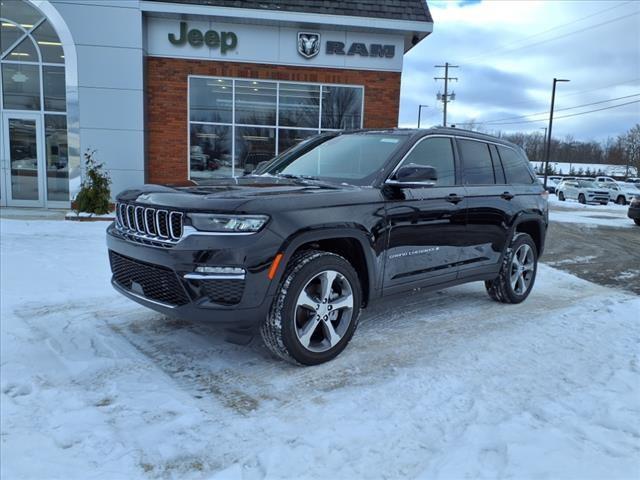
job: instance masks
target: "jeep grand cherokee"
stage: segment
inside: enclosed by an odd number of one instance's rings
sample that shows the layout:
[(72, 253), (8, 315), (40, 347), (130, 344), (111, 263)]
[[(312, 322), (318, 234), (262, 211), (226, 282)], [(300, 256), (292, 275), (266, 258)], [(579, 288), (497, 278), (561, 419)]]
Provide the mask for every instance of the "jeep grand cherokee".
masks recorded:
[(538, 258), (543, 250), (548, 221), (547, 195), (537, 180), (522, 149), (497, 138), (456, 129), (409, 130), (396, 129), (327, 133), (308, 139), (242, 178), (213, 180), (190, 187), (176, 188), (154, 185), (123, 191), (117, 198), (117, 220), (108, 227), (108, 246), (114, 287), (123, 294), (145, 306), (171, 316), (223, 324), (231, 341), (249, 341), (258, 330), (269, 349), (280, 358), (306, 365), (322, 363), (338, 356), (353, 336), (361, 310), (374, 299), (418, 288), (438, 289), (472, 281), (484, 281), (490, 297), (499, 302), (518, 303), (527, 298), (535, 282)]

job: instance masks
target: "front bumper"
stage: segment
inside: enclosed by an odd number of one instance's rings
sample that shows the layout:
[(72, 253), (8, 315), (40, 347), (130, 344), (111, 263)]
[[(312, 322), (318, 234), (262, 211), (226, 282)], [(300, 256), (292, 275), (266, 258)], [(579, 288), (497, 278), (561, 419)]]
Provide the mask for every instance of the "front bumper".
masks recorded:
[(640, 219), (640, 205), (636, 207), (629, 207), (628, 212), (627, 214), (629, 218), (634, 219)]
[[(170, 247), (146, 245), (127, 238), (112, 223), (107, 230), (107, 243), (113, 275), (112, 284), (117, 291), (140, 304), (169, 316), (188, 320), (211, 322), (233, 328), (246, 328), (255, 326), (266, 317), (271, 304), (273, 288), (266, 274), (282, 241), (280, 237), (267, 230), (251, 235), (240, 236), (206, 235), (192, 235)], [(191, 279), (184, 276), (192, 276), (197, 266), (230, 267), (241, 267), (246, 271), (243, 280), (205, 279)]]

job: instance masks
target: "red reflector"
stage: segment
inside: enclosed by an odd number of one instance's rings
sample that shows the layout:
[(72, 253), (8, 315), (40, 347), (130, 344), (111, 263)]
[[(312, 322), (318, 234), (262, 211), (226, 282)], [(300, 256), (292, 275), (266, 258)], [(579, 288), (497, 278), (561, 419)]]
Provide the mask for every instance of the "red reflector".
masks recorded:
[(279, 264), (283, 257), (283, 253), (278, 253), (275, 257), (268, 272), (268, 276), (269, 280), (273, 280), (276, 274)]

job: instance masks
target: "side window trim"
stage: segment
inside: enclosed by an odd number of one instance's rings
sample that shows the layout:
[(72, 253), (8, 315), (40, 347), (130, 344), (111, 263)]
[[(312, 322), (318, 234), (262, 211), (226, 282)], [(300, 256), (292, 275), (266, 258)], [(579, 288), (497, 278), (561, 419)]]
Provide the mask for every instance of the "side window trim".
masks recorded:
[[(495, 171), (493, 167), (493, 160), (492, 163), (492, 170), (494, 182), (491, 184), (465, 184), (466, 179), (464, 165), (464, 158), (461, 157), (461, 184), (467, 187), (484, 187), (494, 185), (496, 185), (496, 178)], [(468, 137), (460, 136), (456, 136), (455, 139), (457, 148), (459, 148), (458, 141), (466, 140), (484, 144), (488, 151), (490, 160), (492, 159), (490, 145), (498, 145), (488, 141)]]
[(386, 178), (383, 183), (392, 182), (392, 177), (419, 144), (428, 139), (439, 138), (447, 138), (450, 140), (450, 144), (452, 151), (452, 155), (454, 162), (454, 184), (453, 186), (437, 185), (430, 186), (432, 188), (450, 188), (454, 186), (459, 186), (462, 185), (460, 176), (459, 178), (460, 166), (457, 159), (459, 159), (455, 137), (451, 135), (439, 134), (431, 134), (422, 137), (417, 140), (402, 157)]
[[(498, 147), (494, 144), (489, 144), (489, 149), (491, 154), (494, 172), (495, 184), (498, 185), (508, 185), (506, 173), (499, 151)], [(500, 180), (504, 180), (501, 182), (498, 181), (498, 172), (502, 173), (501, 174)]]

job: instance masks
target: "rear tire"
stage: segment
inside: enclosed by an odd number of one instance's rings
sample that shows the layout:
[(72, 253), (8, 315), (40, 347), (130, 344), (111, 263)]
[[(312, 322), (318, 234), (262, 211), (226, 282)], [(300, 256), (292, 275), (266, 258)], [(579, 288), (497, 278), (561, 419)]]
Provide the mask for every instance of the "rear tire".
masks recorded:
[(280, 358), (295, 364), (316, 365), (333, 359), (345, 349), (356, 329), (362, 301), (361, 287), (357, 273), (346, 259), (338, 255), (323, 251), (311, 250), (295, 255), (289, 264), (268, 315), (260, 329), (261, 335), (266, 345), (273, 354)]
[(584, 195), (585, 194), (579, 194), (578, 201), (582, 204), (586, 204), (586, 199)]
[(634, 219), (635, 224), (639, 226), (640, 226), (640, 219)]
[(520, 303), (528, 297), (535, 282), (538, 260), (537, 249), (532, 237), (525, 233), (516, 233), (504, 256), (501, 271), (496, 279), (485, 282), (485, 286), (490, 297), (494, 300), (503, 303), (510, 303), (515, 304)]
[(559, 202), (560, 201), (564, 201), (566, 200), (564, 195), (563, 192), (559, 192), (558, 195)]

